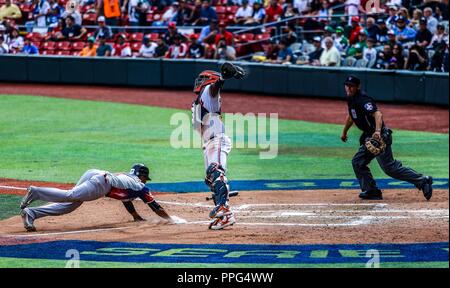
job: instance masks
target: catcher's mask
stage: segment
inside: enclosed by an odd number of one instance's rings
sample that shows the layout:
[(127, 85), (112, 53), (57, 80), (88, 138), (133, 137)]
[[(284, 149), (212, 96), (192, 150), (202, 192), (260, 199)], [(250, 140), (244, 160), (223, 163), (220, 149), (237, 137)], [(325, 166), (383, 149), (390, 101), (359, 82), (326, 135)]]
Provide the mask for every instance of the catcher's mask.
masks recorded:
[(130, 171), (130, 174), (135, 175), (139, 177), (139, 176), (143, 176), (148, 180), (150, 181), (151, 180), (149, 176), (149, 168), (143, 164), (139, 164), (141, 163), (137, 164), (134, 164)]
[(193, 93), (199, 94), (207, 85), (213, 84), (219, 80), (221, 76), (222, 75), (218, 72), (210, 70), (205, 70), (199, 74), (195, 81)]

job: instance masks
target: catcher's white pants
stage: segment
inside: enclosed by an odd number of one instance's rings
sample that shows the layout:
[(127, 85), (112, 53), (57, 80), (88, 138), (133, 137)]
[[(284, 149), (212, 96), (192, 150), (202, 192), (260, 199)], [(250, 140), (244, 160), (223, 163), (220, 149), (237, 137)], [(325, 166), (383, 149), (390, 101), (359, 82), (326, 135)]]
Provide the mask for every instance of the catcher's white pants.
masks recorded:
[(230, 138), (224, 134), (219, 134), (212, 139), (205, 143), (203, 150), (204, 155), (205, 171), (211, 163), (217, 163), (221, 165), (227, 171), (227, 159), (228, 155), (231, 151), (232, 146)]
[(31, 216), (35, 219), (47, 216), (56, 216), (70, 213), (82, 205), (83, 201), (92, 201), (104, 197), (111, 189), (111, 185), (105, 182), (104, 174), (100, 174), (98, 170), (88, 170), (80, 179), (74, 188), (70, 190), (65, 190), (54, 188), (33, 187), (33, 200), (41, 200), (51, 202), (58, 202), (40, 207), (28, 208), (31, 213)]

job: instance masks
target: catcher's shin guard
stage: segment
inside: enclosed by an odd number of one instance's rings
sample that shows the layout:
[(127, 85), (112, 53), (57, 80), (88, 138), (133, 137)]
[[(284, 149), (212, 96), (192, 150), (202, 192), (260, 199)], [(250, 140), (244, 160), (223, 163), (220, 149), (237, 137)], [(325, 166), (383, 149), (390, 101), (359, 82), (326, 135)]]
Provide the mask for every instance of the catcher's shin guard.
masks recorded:
[(222, 205), (226, 205), (229, 195), (229, 188), (228, 181), (225, 175), (225, 171), (222, 166), (217, 163), (213, 163), (207, 168), (205, 182), (210, 188), (213, 193), (213, 198), (215, 205), (219, 206)]

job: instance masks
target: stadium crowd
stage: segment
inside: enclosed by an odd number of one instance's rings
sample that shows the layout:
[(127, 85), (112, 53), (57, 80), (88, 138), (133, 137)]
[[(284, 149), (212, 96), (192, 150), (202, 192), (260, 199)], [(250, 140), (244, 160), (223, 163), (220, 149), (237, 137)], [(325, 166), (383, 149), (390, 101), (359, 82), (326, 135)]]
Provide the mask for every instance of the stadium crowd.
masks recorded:
[(103, 0), (0, 0), (0, 54), (14, 53), (56, 55), (72, 55), (96, 57), (195, 58), (235, 60), (240, 59), (268, 63), (323, 66), (348, 66), (381, 69), (401, 69), (424, 71), (448, 72), (448, 0), (341, 0), (118, 0), (110, 0), (106, 6)]

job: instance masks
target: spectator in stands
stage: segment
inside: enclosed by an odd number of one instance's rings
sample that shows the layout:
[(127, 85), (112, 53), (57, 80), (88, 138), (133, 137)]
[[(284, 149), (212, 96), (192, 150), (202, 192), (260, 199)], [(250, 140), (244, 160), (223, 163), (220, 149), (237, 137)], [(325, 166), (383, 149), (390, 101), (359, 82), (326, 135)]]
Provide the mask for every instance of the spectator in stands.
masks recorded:
[[(96, 9), (97, 13), (97, 16), (105, 16), (107, 26), (117, 26), (119, 23), (120, 18), (121, 14), (120, 0), (98, 0), (97, 3)], [(109, 5), (104, 5), (104, 1), (108, 1)]]
[(145, 26), (146, 22), (146, 13), (150, 5), (147, 0), (124, 0), (121, 9), (122, 12), (128, 14), (128, 17), (129, 25), (133, 27), (140, 26)]
[(266, 16), (266, 11), (262, 5), (261, 6), (260, 0), (253, 2), (253, 9), (252, 17), (247, 20), (244, 24), (245, 25), (254, 26), (262, 24)]
[(227, 44), (227, 41), (225, 37), (222, 37), (219, 41), (217, 45), (217, 50), (216, 48), (214, 59), (225, 60), (231, 61), (236, 60), (236, 51), (232, 46)]
[(117, 42), (114, 46), (113, 52), (112, 55), (118, 57), (130, 57), (132, 56), (132, 52), (129, 43), (126, 42), (126, 35), (122, 34), (119, 34), (117, 38)]
[(420, 21), (420, 20), (423, 16), (422, 10), (418, 9), (415, 9), (413, 12), (413, 17), (410, 21), (408, 25), (408, 26), (417, 31), (418, 29), (419, 31)]
[(391, 46), (387, 45), (383, 45), (383, 50), (378, 52), (377, 57), (376, 64), (375, 68), (380, 69), (387, 69), (391, 60), (393, 56)]
[(292, 51), (287, 45), (287, 44), (286, 40), (282, 39), (278, 45), (279, 48), (278, 57), (273, 63), (282, 64), (292, 64), (294, 61), (294, 55)]
[(344, 32), (344, 28), (340, 26), (338, 26), (335, 31), (336, 33), (334, 39), (334, 45), (338, 50), (341, 53), (345, 52), (349, 44), (349, 41), (347, 37), (345, 37)]
[(368, 38), (367, 41), (367, 45), (363, 50), (363, 54), (362, 59), (363, 59), (368, 62), (366, 67), (370, 68), (374, 67), (375, 64), (377, 59), (377, 51), (374, 46), (376, 42), (377, 41), (373, 38)]
[(238, 8), (237, 13), (236, 11), (234, 22), (238, 25), (243, 25), (247, 23), (251, 18), (252, 20), (253, 12), (253, 8), (249, 5), (248, 0), (242, 0), (242, 6)]
[(264, 22), (264, 23), (268, 23), (277, 21), (283, 14), (283, 10), (282, 6), (278, 4), (278, 0), (270, 0), (270, 4), (266, 9), (266, 16)]
[(375, 19), (371, 17), (368, 17), (366, 21), (366, 29), (368, 36), (368, 38), (377, 39), (378, 39), (379, 29), (379, 28), (375, 23)]
[(145, 58), (154, 58), (155, 56), (156, 47), (159, 45), (155, 44), (157, 43), (151, 42), (149, 37), (144, 37), (143, 40), (143, 44), (140, 49), (139, 52), (138, 57)]
[(151, 25), (156, 26), (164, 26), (168, 24), (170, 22), (176, 23), (175, 24), (177, 23), (172, 21), (175, 21), (176, 19), (175, 18), (178, 12), (179, 7), (179, 3), (177, 2), (173, 2), (172, 4), (163, 14), (160, 21), (156, 21)]
[(216, 36), (218, 33), (217, 21), (216, 20), (212, 20), (209, 25), (208, 25), (203, 28), (202, 29), (199, 38), (199, 42), (201, 43), (214, 44)]
[(176, 14), (173, 19), (173, 21), (177, 24), (175, 25), (184, 26), (188, 24), (189, 24), (189, 20), (192, 10), (188, 5), (187, 6), (184, 0), (180, 0), (179, 3), (178, 10)]
[(351, 17), (351, 29), (349, 38), (349, 42), (351, 45), (355, 44), (358, 40), (360, 33), (360, 32), (363, 28), (359, 23), (359, 18), (358, 16), (355, 16)]
[(61, 13), (63, 9), (59, 4), (57, 0), (48, 0), (49, 4), (49, 11), (46, 18), (47, 25), (51, 28), (57, 27), (58, 25), (58, 21), (61, 17)]
[(432, 37), (433, 37), (432, 33), (427, 29), (427, 19), (424, 17), (423, 16), (420, 20), (419, 30), (417, 32), (415, 37), (415, 41), (416, 45), (420, 46), (424, 48), (425, 48), (430, 45)]
[(5, 18), (14, 19), (20, 19), (22, 16), (21, 10), (20, 9), (16, 4), (12, 3), (12, 0), (6, 0), (4, 5), (0, 7), (0, 22), (4, 20)]
[(433, 18), (433, 11), (430, 7), (426, 7), (423, 12), (424, 17), (427, 18), (427, 26), (428, 30), (432, 33), (435, 33), (437, 29), (438, 21), (434, 16)]
[(157, 46), (155, 49), (155, 58), (160, 58), (165, 56), (169, 48), (167, 44), (165, 43), (164, 38), (161, 37), (157, 39)]
[(206, 0), (205, 0), (203, 1), (202, 2), (202, 7), (200, 11), (199, 19), (194, 24), (200, 26), (207, 25), (212, 21), (210, 20), (217, 20), (217, 16), (216, 12), (214, 8), (210, 6), (210, 1)]
[(69, 16), (65, 19), (66, 25), (66, 26), (57, 37), (58, 39), (73, 40), (79, 40), (83, 38), (87, 33), (87, 30), (83, 27), (77, 24), (75, 24), (73, 16)]
[(395, 44), (392, 49), (393, 56), (392, 57), (388, 66), (388, 69), (405, 69), (405, 58), (403, 52), (403, 46), (400, 44)]
[(30, 34), (28, 34), (25, 39), (24, 45), (21, 51), (22, 54), (32, 55), (36, 55), (39, 54), (39, 50), (38, 49), (32, 42), (32, 35)]
[(20, 36), (18, 29), (14, 27), (11, 31), (10, 36), (7, 43), (9, 47), (9, 52), (17, 52), (22, 51), (24, 45), (24, 41), (23, 37)]
[(311, 10), (310, 6), (311, 0), (293, 0), (293, 7), (297, 10), (300, 15), (306, 14)]
[(98, 37), (99, 44), (97, 48), (97, 54), (95, 54), (99, 57), (110, 57), (112, 53), (113, 48), (108, 44), (106, 42), (106, 38), (104, 35)]
[(304, 64), (308, 64), (316, 66), (316, 65), (320, 65), (320, 57), (324, 50), (321, 44), (322, 42), (322, 40), (320, 36), (315, 36), (313, 39), (313, 43), (315, 50), (309, 53), (308, 56), (308, 60), (306, 63), (304, 62), (298, 62), (297, 60), (297, 64)]
[(353, 17), (358, 15), (361, 8), (361, 1), (359, 0), (346, 0), (345, 3), (345, 14), (351, 17), (349, 22), (353, 21)]
[(405, 45), (406, 43), (410, 42), (414, 42), (416, 34), (415, 30), (407, 26), (406, 22), (406, 18), (403, 16), (398, 16), (397, 19), (396, 23), (397, 23), (396, 27), (393, 29), (395, 33), (397, 41), (398, 41)]
[(418, 45), (413, 45), (409, 50), (409, 54), (406, 63), (406, 69), (416, 71), (426, 71), (428, 67), (428, 55), (423, 47), (422, 47)]
[(50, 4), (45, 0), (35, 0), (33, 2), (34, 4), (34, 8), (32, 12), (33, 17), (32, 15), (33, 21), (26, 22), (27, 30), (27, 31), (31, 32), (33, 26), (42, 27), (46, 27), (46, 17), (50, 10)]
[(363, 50), (367, 45), (367, 33), (365, 30), (361, 30), (359, 34), (358, 41), (358, 42), (354, 44), (348, 49), (347, 54), (348, 57), (353, 57), (356, 59), (361, 59), (362, 57)]
[(437, 27), (436, 31), (432, 38), (429, 46), (432, 48), (434, 48), (438, 45), (442, 45), (440, 44), (447, 45), (448, 48), (449, 41), (449, 37), (447, 33), (445, 32), (445, 28), (442, 24), (438, 24)]
[(410, 22), (410, 16), (407, 8), (403, 7), (401, 7), (398, 12), (397, 14), (397, 18), (401, 16), (404, 17), (406, 25), (409, 26)]
[(388, 39), (386, 43), (386, 44), (391, 45), (389, 46), (393, 49), (394, 46), (398, 44), (402, 44), (398, 41), (397, 40), (394, 30), (389, 30), (388, 33)]
[(386, 24), (389, 30), (394, 28), (396, 24), (396, 20), (397, 16), (398, 8), (396, 5), (390, 5), (388, 10), (389, 16), (386, 20)]
[(193, 8), (190, 13), (189, 17), (186, 19), (186, 23), (193, 25), (196, 25), (200, 17), (200, 12), (202, 8), (202, 4), (201, 0), (195, 0), (195, 3)]
[(288, 46), (290, 46), (298, 41), (298, 36), (296, 32), (296, 25), (292, 23), (289, 23), (287, 27), (287, 34), (284, 39), (286, 40)]
[(113, 37), (113, 33), (110, 27), (108, 26), (106, 26), (106, 20), (104, 16), (99, 16), (97, 20), (98, 26), (98, 27), (94, 33), (94, 37), (97, 39), (99, 39), (99, 37), (103, 37), (106, 39), (110, 39)]
[(216, 54), (216, 49), (215, 45), (203, 44), (205, 49), (204, 56), (205, 59), (214, 59), (214, 58)]
[(187, 54), (188, 50), (188, 48), (186, 44), (182, 42), (182, 38), (180, 36), (176, 36), (172, 45), (170, 45), (165, 57), (166, 58), (174, 59), (185, 58)]
[(322, 66), (335, 66), (339, 67), (341, 63), (341, 59), (340, 54), (338, 50), (334, 45), (334, 41), (332, 37), (326, 37), (324, 41), (326, 46), (321, 55), (319, 59), (321, 67)]
[(189, 36), (190, 41), (189, 48), (187, 57), (189, 58), (196, 59), (203, 58), (204, 56), (205, 51), (204, 46), (199, 43), (198, 40), (198, 36), (195, 34), (193, 34)]
[(386, 23), (382, 18), (378, 18), (376, 22), (378, 27), (378, 31), (377, 38), (376, 37), (377, 42), (382, 44), (388, 41), (388, 35), (387, 35), (389, 30), (386, 25)]
[(232, 46), (234, 43), (234, 37), (232, 33), (228, 31), (227, 31), (226, 27), (227, 27), (225, 23), (223, 22), (222, 21), (219, 25), (219, 30), (216, 36), (215, 37), (215, 44), (218, 45), (218, 44), (221, 39), (225, 39), (226, 43), (228, 46)]
[(283, 11), (283, 13), (280, 18), (283, 19), (287, 19), (296, 16), (296, 11), (293, 6), (292, 2), (289, 2), (287, 1), (284, 6)]
[(331, 21), (331, 17), (333, 13), (333, 11), (334, 10), (330, 9), (330, 4), (329, 6), (328, 0), (322, 0), (320, 5), (321, 5), (319, 10), (311, 14), (317, 17), (319, 21)]
[(267, 46), (264, 47), (264, 57), (260, 60), (257, 61), (263, 61), (272, 62), (277, 60), (275, 59), (278, 59), (279, 48), (278, 45), (275, 40), (268, 40), (268, 42)]
[(0, 35), (0, 55), (3, 54), (8, 54), (9, 52), (9, 48), (7, 44), (5, 42), (4, 36), (2, 35)]
[(61, 18), (65, 19), (69, 16), (72, 16), (76, 25), (82, 25), (82, 18), (81, 13), (77, 10), (79, 9), (75, 9), (73, 10), (68, 10), (64, 11), (62, 15), (61, 14)]
[(170, 22), (168, 25), (168, 31), (163, 35), (165, 42), (169, 46), (174, 44), (175, 43), (175, 39), (176, 37), (180, 37), (184, 42), (185, 38), (182, 34), (179, 33), (177, 28), (175, 22)]
[(87, 44), (82, 50), (79, 54), (79, 56), (84, 57), (95, 57), (97, 54), (97, 45), (95, 45), (95, 38), (93, 37), (89, 37), (87, 40)]

